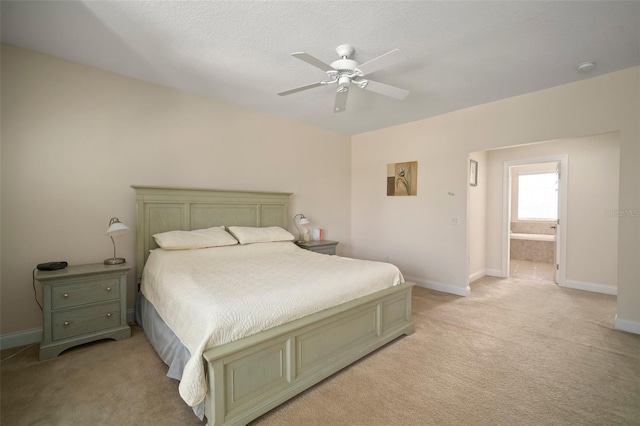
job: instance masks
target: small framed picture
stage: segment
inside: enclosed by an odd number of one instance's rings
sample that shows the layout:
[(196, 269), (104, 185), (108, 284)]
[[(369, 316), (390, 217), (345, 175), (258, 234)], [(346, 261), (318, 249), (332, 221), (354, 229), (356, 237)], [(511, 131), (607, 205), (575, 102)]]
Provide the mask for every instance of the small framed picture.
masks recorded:
[(417, 196), (417, 171), (418, 161), (411, 161), (413, 162), (395, 163), (391, 163), (387, 164), (387, 196)]
[(469, 180), (470, 186), (477, 186), (478, 170), (478, 162), (474, 160), (470, 160), (470, 171)]

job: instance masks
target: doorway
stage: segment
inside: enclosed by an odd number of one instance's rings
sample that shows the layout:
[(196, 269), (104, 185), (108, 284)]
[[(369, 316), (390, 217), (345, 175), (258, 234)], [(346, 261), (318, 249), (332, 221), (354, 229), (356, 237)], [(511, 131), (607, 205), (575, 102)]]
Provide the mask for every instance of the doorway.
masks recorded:
[(504, 210), (503, 236), (504, 241), (503, 264), (507, 267), (504, 276), (523, 278), (544, 283), (555, 283), (563, 286), (566, 277), (565, 256), (565, 241), (566, 207), (568, 156), (561, 155), (549, 157), (504, 162), (503, 200)]
[(614, 214), (619, 203), (620, 137), (618, 131), (596, 135), (554, 140), (470, 153), (470, 158), (477, 161), (479, 166), (477, 186), (468, 186), (468, 243), (469, 283), (486, 275), (508, 278), (510, 266), (509, 167), (533, 163), (560, 162), (559, 201), (559, 218), (557, 260), (558, 286), (608, 294), (617, 294), (618, 217)]

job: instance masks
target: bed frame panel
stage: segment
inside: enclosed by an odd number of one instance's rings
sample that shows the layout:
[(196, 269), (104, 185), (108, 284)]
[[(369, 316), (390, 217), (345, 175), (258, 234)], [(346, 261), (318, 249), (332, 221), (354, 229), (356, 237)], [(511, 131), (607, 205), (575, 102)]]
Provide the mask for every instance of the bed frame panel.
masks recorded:
[[(207, 365), (209, 389), (205, 404), (205, 415), (210, 426), (231, 425), (244, 425), (296, 395), (400, 336), (414, 333), (414, 325), (411, 319), (411, 293), (414, 283), (405, 283), (299, 319), (248, 337), (204, 351), (204, 361)], [(152, 234), (172, 230), (188, 230), (217, 226), (287, 226), (289, 193), (274, 193), (133, 186), (137, 194), (137, 266), (139, 280), (150, 249), (157, 248)]]

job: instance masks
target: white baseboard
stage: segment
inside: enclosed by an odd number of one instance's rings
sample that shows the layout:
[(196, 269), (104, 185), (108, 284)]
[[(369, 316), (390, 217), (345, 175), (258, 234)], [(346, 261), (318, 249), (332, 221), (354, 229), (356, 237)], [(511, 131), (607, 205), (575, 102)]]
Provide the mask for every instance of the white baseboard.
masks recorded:
[(503, 275), (501, 270), (489, 269), (485, 269), (485, 275), (495, 277), (505, 278), (505, 276)]
[(429, 289), (461, 296), (468, 296), (470, 293), (470, 288), (468, 285), (462, 289), (461, 287), (448, 284), (444, 284), (431, 281), (424, 280), (412, 277), (405, 276), (406, 281), (412, 282), (416, 283), (417, 286), (427, 288)]
[(575, 289), (593, 292), (606, 294), (611, 295), (617, 295), (617, 287), (611, 285), (595, 283), (586, 282), (566, 279), (562, 287)]
[(1, 350), (37, 343), (41, 341), (43, 331), (42, 328), (37, 328), (28, 330), (0, 335), (0, 348)]
[(469, 277), (469, 282), (472, 282), (484, 277), (485, 276), (487, 275), (485, 270), (481, 270), (474, 273), (472, 273)]
[(615, 325), (616, 329), (636, 334), (640, 334), (640, 322), (633, 321), (621, 319), (616, 314)]
[[(0, 335), (0, 349), (2, 350), (41, 342), (43, 332), (42, 327), (28, 330)], [(127, 323), (135, 323), (135, 316), (134, 309), (127, 309)]]

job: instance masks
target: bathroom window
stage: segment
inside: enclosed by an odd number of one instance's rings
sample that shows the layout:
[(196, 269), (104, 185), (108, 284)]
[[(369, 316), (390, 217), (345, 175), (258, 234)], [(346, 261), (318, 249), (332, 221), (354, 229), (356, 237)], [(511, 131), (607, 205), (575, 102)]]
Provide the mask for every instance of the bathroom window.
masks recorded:
[(546, 220), (553, 221), (557, 220), (558, 204), (558, 181), (556, 173), (542, 173), (522, 174), (518, 175), (518, 220)]

